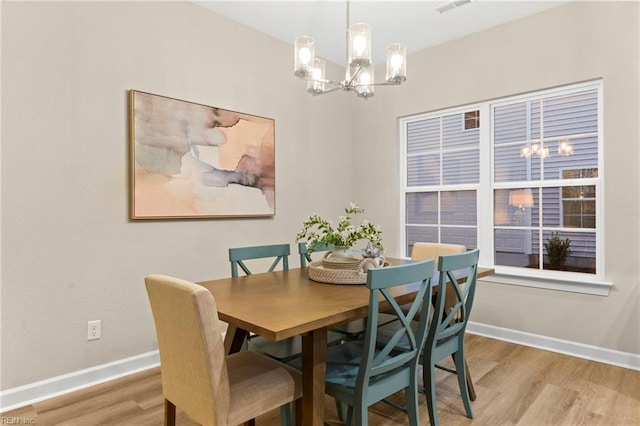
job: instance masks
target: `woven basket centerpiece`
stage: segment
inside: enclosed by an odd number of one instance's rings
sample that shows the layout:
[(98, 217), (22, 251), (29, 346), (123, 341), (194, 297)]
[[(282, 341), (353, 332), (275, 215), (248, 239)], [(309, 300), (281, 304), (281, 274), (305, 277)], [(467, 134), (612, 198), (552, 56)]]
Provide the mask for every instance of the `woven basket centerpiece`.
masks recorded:
[[(354, 259), (357, 262), (341, 262), (339, 261), (331, 264), (332, 266), (336, 265), (343, 269), (333, 269), (325, 266), (324, 261), (313, 262), (309, 265), (308, 272), (309, 277), (311, 280), (323, 283), (336, 284), (366, 284), (367, 274), (362, 272), (360, 265), (360, 260)], [(349, 258), (341, 258), (345, 260)]]
[(376, 263), (376, 259), (366, 258), (362, 259), (342, 257), (326, 257), (321, 261), (313, 262), (309, 265), (308, 274), (311, 280), (323, 283), (336, 284), (365, 284), (367, 280), (367, 269), (371, 267), (378, 267), (382, 261), (382, 266), (386, 266), (389, 264), (384, 262), (384, 258), (379, 258)]

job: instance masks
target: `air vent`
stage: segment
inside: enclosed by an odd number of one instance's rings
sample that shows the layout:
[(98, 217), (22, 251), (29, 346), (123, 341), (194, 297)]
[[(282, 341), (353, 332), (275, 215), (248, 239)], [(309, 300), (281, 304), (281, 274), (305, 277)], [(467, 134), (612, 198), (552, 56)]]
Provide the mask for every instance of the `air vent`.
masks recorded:
[(471, 0), (454, 0), (440, 5), (435, 9), (441, 14), (460, 7), (465, 5), (471, 2)]

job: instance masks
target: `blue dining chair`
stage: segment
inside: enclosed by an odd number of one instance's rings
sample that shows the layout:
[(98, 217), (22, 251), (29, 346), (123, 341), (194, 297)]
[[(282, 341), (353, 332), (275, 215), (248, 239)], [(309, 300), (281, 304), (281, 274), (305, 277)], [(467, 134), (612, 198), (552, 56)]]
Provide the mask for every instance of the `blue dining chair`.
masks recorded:
[[(280, 263), (283, 270), (288, 270), (288, 258), (290, 254), (290, 248), (289, 244), (275, 244), (271, 245), (231, 248), (228, 251), (232, 277), (238, 277), (240, 269), (247, 275), (252, 275), (252, 272), (245, 261), (257, 259), (274, 258), (267, 272), (274, 272)], [(248, 336), (246, 343), (248, 349), (260, 352), (280, 361), (285, 362), (289, 361), (294, 358), (301, 356), (302, 348), (301, 337), (297, 336), (278, 342), (274, 342), (258, 335), (252, 334)]]
[(274, 258), (273, 262), (267, 271), (272, 273), (281, 261), (282, 263), (282, 270), (288, 270), (288, 257), (290, 254), (290, 248), (289, 244), (275, 244), (273, 245), (268, 245), (248, 247), (229, 248), (229, 260), (231, 263), (231, 269), (232, 277), (238, 277), (239, 273), (238, 268), (239, 266), (246, 275), (251, 275), (252, 273), (244, 261), (252, 259), (270, 258)]
[(319, 252), (327, 252), (334, 249), (334, 245), (331, 244), (327, 245), (317, 245), (313, 247), (313, 250), (310, 250), (305, 241), (303, 241), (298, 243), (298, 250), (300, 258), (300, 267), (303, 268), (305, 267), (313, 261), (311, 254)]
[[(289, 266), (288, 257), (290, 253), (290, 248), (289, 244), (276, 244), (260, 246), (231, 248), (229, 250), (229, 259), (231, 263), (231, 271), (232, 277), (238, 277), (240, 269), (247, 275), (252, 275), (252, 272), (245, 261), (257, 259), (274, 258), (267, 272), (274, 272), (280, 263), (282, 266), (282, 270), (288, 270)], [(302, 355), (302, 340), (301, 336), (295, 336), (281, 341), (275, 342), (258, 335), (250, 334), (246, 341), (246, 345), (247, 349), (257, 351), (269, 356), (282, 362), (287, 362)], [(328, 344), (336, 344), (342, 342), (342, 336), (336, 333), (329, 332), (327, 337), (328, 339)]]
[[(259, 259), (274, 258), (267, 272), (274, 272), (281, 262), (283, 270), (288, 270), (288, 258), (290, 254), (290, 248), (289, 244), (274, 244), (270, 245), (230, 248), (228, 251), (232, 277), (239, 277), (239, 268), (247, 275), (253, 274), (249, 267), (244, 261)], [(261, 353), (269, 357), (285, 363), (301, 356), (302, 350), (302, 345), (301, 336), (296, 336), (277, 342), (272, 341), (256, 334), (249, 334), (245, 340), (246, 348), (251, 351)], [(291, 420), (292, 414), (290, 405), (285, 405), (281, 407), (281, 418)]]
[[(457, 253), (463, 253), (467, 251), (464, 245), (441, 243), (417, 242), (412, 246), (411, 257), (413, 261), (432, 259), (436, 260), (436, 268), (437, 268), (439, 257), (443, 255), (447, 255)], [(466, 361), (465, 362), (465, 369), (469, 394), (471, 401), (476, 400), (476, 394), (474, 385)], [(454, 290), (450, 289), (446, 294), (445, 299), (445, 310), (450, 309), (457, 301)], [(388, 335), (389, 331), (384, 329), (388, 328), (393, 329), (394, 324), (390, 324), (389, 326), (381, 330)], [(436, 296), (438, 286), (434, 286), (433, 295)], [(435, 304), (435, 297), (434, 297), (431, 302)], [(408, 308), (403, 307), (403, 311)]]
[[(431, 281), (434, 271), (434, 260), (372, 269), (367, 272), (367, 286), (369, 290), (369, 306), (364, 340), (354, 340), (328, 349), (326, 360), (326, 375), (325, 392), (348, 406), (347, 417), (347, 425), (367, 426), (368, 420), (368, 407), (400, 391), (405, 390), (407, 402), (406, 408), (411, 426), (419, 426), (417, 368), (420, 353), (425, 341), (427, 328), (427, 315), (423, 315), (416, 328), (412, 327), (414, 317), (421, 307), (424, 313), (430, 309)], [(378, 316), (386, 306), (380, 299), (389, 304), (402, 325), (382, 348), (377, 345)], [(408, 284), (415, 285), (417, 293), (411, 308), (405, 315), (393, 296), (393, 288)], [(301, 368), (300, 360), (295, 360), (291, 365)], [(399, 341), (407, 342), (401, 348), (395, 347)]]
[[(479, 256), (479, 250), (475, 249), (464, 253), (439, 256), (438, 262), (439, 280), (438, 290), (435, 296), (434, 311), (429, 328), (421, 362), (423, 366), (423, 380), (425, 388), (427, 405), (431, 426), (439, 425), (437, 410), (436, 395), (435, 367), (457, 375), (457, 379), (467, 418), (473, 418), (466, 373), (464, 335), (473, 303), (477, 280), (477, 267)], [(455, 369), (451, 369), (435, 364), (443, 358), (453, 356)], [(457, 276), (466, 276), (463, 286)], [(465, 271), (464, 275), (460, 275), (460, 271)]]

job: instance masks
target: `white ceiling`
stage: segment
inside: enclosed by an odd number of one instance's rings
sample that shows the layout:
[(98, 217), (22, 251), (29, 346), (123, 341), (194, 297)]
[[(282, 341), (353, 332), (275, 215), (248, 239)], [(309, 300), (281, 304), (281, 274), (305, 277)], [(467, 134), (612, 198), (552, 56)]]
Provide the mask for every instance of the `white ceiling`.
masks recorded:
[[(398, 0), (377, 1), (371, 0), (351, 0), (350, 5), (350, 23), (365, 22), (372, 26), (372, 60), (377, 64), (385, 61), (385, 46), (392, 43), (405, 43), (407, 51), (411, 53), (526, 16), (538, 13), (546, 9), (561, 5), (570, 0), (532, 0), (526, 1), (504, 0), (473, 0), (468, 4), (441, 14), (435, 9), (449, 0), (406, 1)], [(221, 15), (290, 44), (300, 35), (307, 35), (316, 38), (316, 55), (338, 64), (346, 64), (346, 2), (331, 0), (301, 1), (205, 1), (193, 1)]]

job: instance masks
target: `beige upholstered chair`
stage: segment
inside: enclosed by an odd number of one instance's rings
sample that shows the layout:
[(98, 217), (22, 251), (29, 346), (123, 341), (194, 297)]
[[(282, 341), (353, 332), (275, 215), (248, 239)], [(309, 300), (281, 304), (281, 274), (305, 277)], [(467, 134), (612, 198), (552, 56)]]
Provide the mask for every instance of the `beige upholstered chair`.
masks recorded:
[[(462, 253), (466, 252), (467, 250), (465, 246), (456, 244), (436, 243), (416, 242), (412, 248), (411, 259), (415, 261), (434, 259), (436, 268), (437, 270), (439, 256), (444, 255)], [(445, 309), (454, 305), (457, 301), (452, 290), (446, 293)]]
[(462, 245), (454, 244), (436, 243), (416, 242), (413, 246), (411, 255), (411, 259), (415, 261), (430, 259), (434, 259), (437, 267), (438, 257), (442, 255), (461, 253), (467, 251), (466, 247)]
[[(259, 353), (246, 350), (226, 357), (214, 298), (208, 290), (194, 283), (162, 275), (152, 275), (144, 278), (154, 318), (160, 355), (163, 394), (165, 401), (165, 425), (174, 425), (176, 405), (192, 420), (203, 425), (237, 425), (247, 422), (264, 413), (296, 401), (296, 416), (299, 423), (301, 416), (302, 377), (299, 371)], [(283, 423), (290, 422), (289, 418), (283, 419)]]
[[(430, 259), (434, 259), (436, 263), (436, 270), (439, 256), (444, 255), (460, 253), (463, 253), (467, 251), (466, 247), (462, 245), (452, 244), (438, 243), (416, 242), (412, 248), (411, 259), (415, 261)], [(445, 312), (448, 313), (457, 302), (457, 300), (451, 284), (449, 284), (450, 287), (445, 294)], [(470, 376), (468, 367), (465, 360), (467, 384), (469, 391), (470, 398), (473, 402), (476, 398), (475, 389), (472, 380)]]

